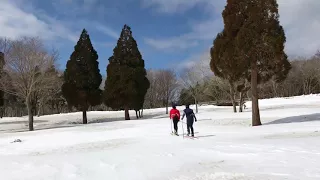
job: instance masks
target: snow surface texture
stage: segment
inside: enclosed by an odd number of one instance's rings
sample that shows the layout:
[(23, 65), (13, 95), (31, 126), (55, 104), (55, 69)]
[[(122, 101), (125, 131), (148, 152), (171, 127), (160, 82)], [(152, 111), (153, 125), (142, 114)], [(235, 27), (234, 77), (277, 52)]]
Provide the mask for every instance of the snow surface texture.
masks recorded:
[[(198, 122), (194, 124), (197, 140), (170, 135), (170, 122), (163, 108), (144, 111), (145, 119), (139, 120), (123, 121), (123, 112), (88, 112), (89, 125), (81, 125), (81, 113), (63, 114), (39, 117), (35, 118), (35, 132), (27, 132), (27, 117), (17, 118), (4, 118), (0, 120), (0, 174), (1, 180), (123, 180), (270, 180), (299, 180), (320, 179), (320, 95), (309, 95), (297, 97), (260, 100), (261, 114), (263, 126), (257, 127), (250, 127), (251, 113), (251, 105), (247, 102), (247, 108), (244, 113), (233, 114), (231, 107), (203, 106), (199, 107)], [(179, 122), (179, 133), (182, 133), (182, 126)], [(184, 107), (178, 107), (181, 111)]]

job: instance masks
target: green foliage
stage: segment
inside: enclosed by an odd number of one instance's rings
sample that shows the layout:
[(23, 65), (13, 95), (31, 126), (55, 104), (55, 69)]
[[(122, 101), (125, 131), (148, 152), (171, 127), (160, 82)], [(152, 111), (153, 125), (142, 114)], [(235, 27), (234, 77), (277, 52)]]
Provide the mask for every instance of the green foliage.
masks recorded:
[[(218, 34), (211, 51), (211, 63), (210, 61), (211, 70), (218, 76), (228, 80), (231, 86), (230, 90), (232, 99), (234, 104), (234, 87), (236, 81), (242, 81), (246, 78), (251, 81), (252, 99), (252, 125), (261, 125), (258, 103), (258, 93), (257, 88), (258, 84), (267, 82), (273, 78), (277, 82), (283, 81), (287, 76), (291, 67), (284, 50), (284, 46), (286, 39), (284, 31), (279, 22), (278, 5), (276, 0), (227, 0), (227, 4), (222, 14), (224, 22), (224, 28), (222, 32)], [(238, 89), (246, 90), (243, 86), (239, 86)], [(235, 104), (234, 111), (236, 112)]]
[(213, 47), (212, 47), (210, 52), (211, 56), (210, 67), (216, 76), (220, 77), (227, 80), (232, 83), (236, 82), (237, 81), (241, 78), (246, 67), (245, 64), (241, 63), (239, 60), (238, 50), (236, 46), (235, 45), (234, 37), (228, 37), (226, 32), (222, 31), (224, 32), (219, 33), (214, 41)]
[(125, 25), (118, 40), (117, 44), (114, 49), (113, 54), (109, 59), (109, 63), (107, 67), (107, 77), (105, 83), (104, 102), (107, 106), (117, 110), (118, 109), (132, 109), (139, 110), (143, 107), (144, 99), (146, 93), (150, 85), (149, 81), (146, 76), (145, 64), (139, 51), (135, 40), (132, 36), (131, 28), (129, 26)]
[(286, 40), (283, 28), (279, 23), (278, 6), (275, 0), (268, 0), (264, 1), (256, 0), (245, 0), (241, 1), (235, 0), (228, 0), (225, 8), (222, 14), (224, 22), (224, 28), (222, 32), (218, 34), (211, 49), (211, 59), (210, 66), (215, 75), (235, 83), (243, 78), (250, 80), (251, 76), (251, 69), (250, 71), (252, 61), (258, 64), (258, 83), (264, 83), (268, 81), (273, 77), (279, 82), (285, 79), (291, 67), (291, 66), (284, 51), (284, 44)]
[(74, 52), (70, 55), (70, 60), (68, 60), (64, 74), (64, 83), (62, 86), (62, 93), (65, 98), (70, 106), (73, 106), (82, 111), (87, 111), (90, 106), (95, 106), (101, 104), (101, 95), (102, 93), (99, 87), (101, 83), (102, 79), (98, 66), (99, 64), (98, 59), (98, 55), (91, 43), (89, 35), (84, 28), (81, 35), (79, 40), (74, 48)]
[(242, 6), (242, 12), (246, 18), (238, 32), (236, 39), (236, 45), (240, 50), (241, 59), (242, 63), (247, 64), (246, 78), (251, 79), (250, 70), (252, 63), (257, 64), (258, 72), (258, 83), (265, 83), (274, 77), (278, 82), (282, 81), (286, 78), (291, 66), (284, 51), (284, 46), (286, 39), (283, 28), (279, 22), (278, 6), (276, 0), (269, 0), (263, 1), (253, 0), (255, 1), (246, 0), (242, 2), (246, 4), (246, 6)]
[(240, 50), (236, 43), (236, 38), (245, 18), (241, 11), (242, 2), (238, 0), (228, 0), (225, 9), (222, 14), (224, 22), (224, 28), (222, 32), (218, 33), (213, 43), (213, 45), (210, 51), (211, 58), (210, 65), (211, 70), (213, 71), (215, 75), (224, 79), (225, 79), (231, 83), (233, 83), (241, 79), (247, 67), (247, 65), (241, 62), (241, 59), (246, 58), (240, 56)]

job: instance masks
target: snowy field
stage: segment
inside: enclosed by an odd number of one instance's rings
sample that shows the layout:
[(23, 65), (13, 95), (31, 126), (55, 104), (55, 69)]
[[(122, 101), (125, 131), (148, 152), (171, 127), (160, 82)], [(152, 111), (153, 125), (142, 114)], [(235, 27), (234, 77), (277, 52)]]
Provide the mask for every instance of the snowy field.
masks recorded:
[[(251, 127), (251, 110), (249, 101), (244, 113), (233, 114), (231, 107), (202, 106), (199, 108), (198, 121), (195, 125), (196, 139), (191, 139), (170, 135), (170, 123), (164, 109), (145, 110), (143, 120), (135, 120), (133, 111), (131, 113), (132, 121), (122, 121), (124, 112), (88, 112), (89, 125), (81, 125), (81, 113), (65, 114), (37, 117), (35, 119), (35, 132), (27, 132), (27, 118), (4, 118), (0, 120), (0, 180), (268, 180), (303, 180), (320, 179), (320, 95), (309, 95), (297, 97), (260, 100), (262, 127)], [(179, 122), (179, 133), (182, 133), (182, 126)], [(11, 143), (16, 139), (21, 139), (22, 142)]]

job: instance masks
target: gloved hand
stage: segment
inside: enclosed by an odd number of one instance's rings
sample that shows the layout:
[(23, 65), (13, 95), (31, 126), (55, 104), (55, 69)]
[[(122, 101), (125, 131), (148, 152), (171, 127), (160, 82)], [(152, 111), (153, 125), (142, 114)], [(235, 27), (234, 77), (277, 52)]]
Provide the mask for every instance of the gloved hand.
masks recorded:
[(195, 119), (195, 122), (197, 122), (197, 119)]

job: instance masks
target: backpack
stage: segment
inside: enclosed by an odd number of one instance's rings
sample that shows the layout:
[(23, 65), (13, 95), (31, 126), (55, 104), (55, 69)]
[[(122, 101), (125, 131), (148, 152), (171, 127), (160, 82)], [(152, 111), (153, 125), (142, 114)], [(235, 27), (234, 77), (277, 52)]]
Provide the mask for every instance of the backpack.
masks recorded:
[(174, 120), (179, 120), (179, 118), (177, 114), (174, 114), (172, 118)]

